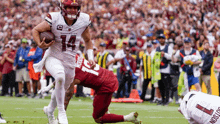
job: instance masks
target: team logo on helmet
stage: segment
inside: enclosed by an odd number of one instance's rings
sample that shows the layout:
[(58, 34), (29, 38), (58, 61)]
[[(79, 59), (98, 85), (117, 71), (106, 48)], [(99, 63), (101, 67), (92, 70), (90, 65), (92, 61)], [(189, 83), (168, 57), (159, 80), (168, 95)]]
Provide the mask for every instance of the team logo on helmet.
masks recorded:
[[(61, 0), (60, 6), (63, 17), (64, 16), (72, 20), (76, 19), (78, 18), (80, 14), (80, 10), (82, 2), (81, 0)], [(73, 10), (69, 10), (65, 9), (68, 7), (77, 7), (77, 11)]]

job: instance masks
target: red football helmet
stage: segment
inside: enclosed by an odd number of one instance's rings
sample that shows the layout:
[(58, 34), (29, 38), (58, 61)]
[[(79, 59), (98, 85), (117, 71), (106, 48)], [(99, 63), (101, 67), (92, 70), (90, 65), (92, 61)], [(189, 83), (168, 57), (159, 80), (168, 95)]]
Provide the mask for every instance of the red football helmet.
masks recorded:
[[(79, 17), (80, 11), (81, 6), (82, 2), (81, 0), (61, 0), (60, 5), (62, 15), (72, 20), (77, 19)], [(77, 13), (76, 11), (72, 11), (71, 9), (71, 11), (67, 11), (66, 8), (69, 7), (77, 7), (77, 11), (78, 9)]]

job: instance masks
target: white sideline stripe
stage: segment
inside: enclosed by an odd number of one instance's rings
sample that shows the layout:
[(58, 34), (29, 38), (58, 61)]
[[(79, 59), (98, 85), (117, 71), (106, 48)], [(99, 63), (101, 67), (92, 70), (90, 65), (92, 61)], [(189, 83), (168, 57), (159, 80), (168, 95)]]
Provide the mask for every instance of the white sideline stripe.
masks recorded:
[(16, 108), (14, 109), (20, 110), (21, 109), (25, 109), (23, 108)]
[[(44, 116), (11, 116), (9, 117), (3, 117), (6, 118), (48, 118)], [(79, 116), (77, 117), (84, 118), (92, 118), (92, 116)], [(67, 116), (67, 118), (73, 118), (73, 116)], [(75, 117), (76, 117), (76, 116), (75, 115)]]
[(153, 116), (149, 116), (147, 117), (143, 117), (146, 118), (160, 118), (171, 119), (175, 119), (178, 118), (176, 119), (181, 118), (185, 118), (183, 117), (159, 117)]
[(79, 116), (82, 118), (92, 118), (92, 116)]
[[(15, 116), (5, 117), (4, 115), (4, 118), (48, 118), (45, 116)], [(73, 116), (67, 116), (67, 118), (73, 118)]]
[[(93, 110), (91, 109), (67, 109), (70, 110), (78, 110), (76, 111), (81, 110)], [(42, 109), (43, 111), (43, 108), (32, 108), (34, 109), (41, 110)], [(25, 108), (14, 108), (17, 109), (27, 109)], [(119, 110), (119, 109), (118, 108), (118, 110)]]

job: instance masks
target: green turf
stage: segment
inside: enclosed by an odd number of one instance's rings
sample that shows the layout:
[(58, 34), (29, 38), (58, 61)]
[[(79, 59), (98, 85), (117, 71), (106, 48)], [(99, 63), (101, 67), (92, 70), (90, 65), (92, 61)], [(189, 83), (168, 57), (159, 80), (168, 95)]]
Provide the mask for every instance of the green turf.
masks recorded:
[[(45, 124), (47, 123), (47, 119), (43, 112), (43, 107), (49, 104), (50, 98), (42, 99), (17, 98), (13, 97), (0, 97), (0, 112), (2, 112), (4, 117), (8, 123), (13, 124), (17, 123), (22, 124)], [(109, 110), (112, 113), (126, 115), (124, 114), (129, 114), (130, 112), (137, 111), (139, 114), (139, 119), (142, 120), (142, 124), (187, 124), (187, 122), (181, 114), (177, 112), (178, 106), (173, 104), (172, 104), (168, 106), (156, 106), (156, 104), (151, 104), (148, 102), (144, 102), (146, 103), (141, 103), (137, 104), (133, 103), (111, 103)], [(92, 102), (93, 101), (88, 98), (84, 98), (80, 99), (79, 98), (75, 98), (71, 100), (71, 101), (67, 111), (68, 121), (69, 119), (69, 124), (95, 124), (95, 123), (92, 117)], [(125, 123), (122, 124), (132, 124), (127, 122)], [(55, 115), (57, 116), (57, 111), (56, 109)]]

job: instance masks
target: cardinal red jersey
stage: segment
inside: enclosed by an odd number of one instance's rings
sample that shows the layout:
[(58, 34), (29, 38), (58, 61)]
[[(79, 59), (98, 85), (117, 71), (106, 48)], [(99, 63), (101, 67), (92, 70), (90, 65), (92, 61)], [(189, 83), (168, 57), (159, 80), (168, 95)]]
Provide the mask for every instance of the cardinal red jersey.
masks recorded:
[(89, 62), (85, 59), (77, 56), (76, 59), (77, 62), (75, 72), (75, 79), (79, 79), (81, 81), (80, 85), (82, 85), (86, 87), (92, 88), (92, 89), (96, 90), (96, 93), (109, 93), (113, 92), (117, 89), (118, 85), (118, 82), (116, 76), (110, 71), (106, 69), (101, 68), (97, 63), (94, 69), (91, 69)]

